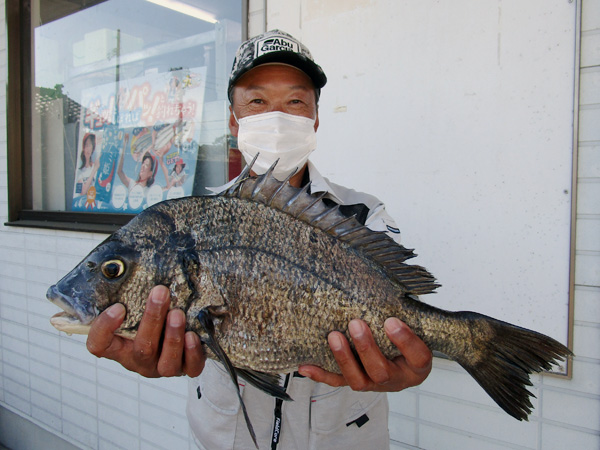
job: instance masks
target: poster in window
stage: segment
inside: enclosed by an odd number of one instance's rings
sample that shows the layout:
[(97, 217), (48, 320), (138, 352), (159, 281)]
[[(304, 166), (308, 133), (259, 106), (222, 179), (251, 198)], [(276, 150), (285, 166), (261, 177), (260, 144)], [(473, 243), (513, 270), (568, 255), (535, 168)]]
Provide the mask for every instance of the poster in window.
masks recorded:
[(205, 89), (206, 67), (191, 69), (182, 69), (123, 81), (95, 87), (82, 92), (82, 113), (72, 205), (73, 211), (136, 213), (162, 200), (191, 195), (193, 186)]

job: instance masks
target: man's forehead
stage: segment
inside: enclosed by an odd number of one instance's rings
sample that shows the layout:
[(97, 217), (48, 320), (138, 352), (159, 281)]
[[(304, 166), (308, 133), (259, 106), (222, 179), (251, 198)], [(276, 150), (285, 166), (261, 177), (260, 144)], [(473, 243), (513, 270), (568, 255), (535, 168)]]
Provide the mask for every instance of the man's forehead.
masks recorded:
[[(244, 91), (263, 91), (268, 90), (270, 86), (264, 84), (256, 83), (252, 83), (242, 86)], [(311, 92), (315, 89), (313, 87), (303, 84), (296, 84), (292, 85), (288, 85), (284, 87), (291, 91), (302, 91)]]
[(275, 84), (285, 85), (286, 88), (298, 90), (314, 90), (314, 86), (311, 79), (301, 70), (293, 66), (280, 63), (263, 64), (252, 69), (242, 76), (235, 85), (236, 88), (242, 86), (247, 90), (256, 90), (265, 89)]

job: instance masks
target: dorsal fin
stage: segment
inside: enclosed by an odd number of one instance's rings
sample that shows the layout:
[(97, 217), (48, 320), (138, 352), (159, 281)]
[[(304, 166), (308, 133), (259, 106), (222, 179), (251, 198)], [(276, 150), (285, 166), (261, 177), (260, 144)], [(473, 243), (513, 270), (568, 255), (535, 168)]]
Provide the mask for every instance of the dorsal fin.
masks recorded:
[(270, 167), (265, 174), (258, 176), (249, 176), (253, 161), (241, 174), (236, 183), (218, 195), (249, 200), (266, 205), (286, 213), (339, 239), (357, 250), (384, 269), (392, 278), (405, 287), (408, 293), (418, 295), (432, 293), (440, 285), (435, 283), (435, 279), (424, 267), (403, 263), (407, 260), (416, 256), (414, 252), (397, 243), (384, 232), (373, 231), (358, 222), (353, 216), (348, 217), (339, 212), (339, 205), (329, 207), (322, 201), (323, 195), (315, 196), (308, 193), (308, 187), (296, 188), (288, 184), (292, 174), (283, 181), (277, 180), (272, 174), (277, 162)]

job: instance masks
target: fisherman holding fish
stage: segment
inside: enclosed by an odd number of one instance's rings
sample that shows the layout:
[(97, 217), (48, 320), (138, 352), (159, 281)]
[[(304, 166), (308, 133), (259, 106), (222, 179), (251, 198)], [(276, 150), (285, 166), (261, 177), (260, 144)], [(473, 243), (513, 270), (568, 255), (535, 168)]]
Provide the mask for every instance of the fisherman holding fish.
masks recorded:
[(533, 408), (530, 374), (548, 369), (573, 354), (564, 344), (542, 334), (471, 311), (444, 311), (415, 298), (432, 292), (439, 286), (426, 268), (404, 262), (416, 255), (395, 241), (399, 231), (377, 198), (338, 186), (323, 178), (307, 158), (316, 147), (315, 133), (319, 124), (316, 103), (327, 78), (300, 41), (275, 29), (241, 45), (233, 65), (228, 92), (231, 105), (229, 128), (248, 164), (238, 179), (220, 189), (218, 195), (177, 198), (150, 206), (102, 242), (68, 274), (48, 289), (47, 298), (64, 310), (51, 318), (51, 323), (62, 332), (88, 334), (88, 349), (94, 355), (115, 360), (128, 369), (149, 377), (190, 375), (187, 414), (197, 445), (205, 449), (290, 448), (389, 448), (387, 391), (397, 391), (421, 383), (431, 371), (431, 350), (441, 352), (461, 365), (508, 415), (526, 421)]
[[(259, 446), (284, 449), (327, 448), (389, 448), (387, 392), (398, 391), (422, 383), (431, 371), (432, 355), (427, 346), (400, 320), (390, 317), (383, 326), (390, 340), (402, 354), (392, 360), (386, 359), (378, 347), (367, 324), (360, 320), (353, 320), (347, 325), (358, 356), (353, 353), (345, 336), (339, 332), (329, 333), (328, 342), (342, 374), (331, 373), (315, 366), (301, 366), (297, 372), (282, 377), (282, 385), (294, 401), (283, 402), (249, 385), (242, 386), (242, 396), (255, 430)], [(289, 184), (299, 187), (311, 182), (311, 194), (325, 193), (324, 202), (338, 205), (342, 213), (356, 218), (372, 230), (386, 232), (394, 238), (399, 238), (398, 229), (381, 202), (374, 197), (339, 186), (322, 177), (308, 158), (316, 146), (315, 133), (319, 125), (318, 98), (327, 78), (305, 46), (287, 33), (275, 29), (246, 41), (239, 48), (231, 72), (228, 93), (231, 104), (229, 126), (247, 163), (260, 154), (252, 169), (254, 174), (264, 173), (277, 159), (274, 176), (281, 180), (294, 171)], [(255, 448), (246, 426), (235, 390), (227, 373), (219, 363), (205, 358), (200, 340), (196, 332), (185, 332), (186, 316), (180, 309), (169, 310), (170, 296), (167, 287), (157, 286), (151, 291), (135, 340), (130, 340), (114, 335), (127, 313), (121, 304), (112, 305), (93, 322), (87, 342), (88, 350), (96, 356), (115, 360), (127, 369), (148, 377), (187, 375), (191, 377), (187, 413), (196, 441), (202, 449)]]

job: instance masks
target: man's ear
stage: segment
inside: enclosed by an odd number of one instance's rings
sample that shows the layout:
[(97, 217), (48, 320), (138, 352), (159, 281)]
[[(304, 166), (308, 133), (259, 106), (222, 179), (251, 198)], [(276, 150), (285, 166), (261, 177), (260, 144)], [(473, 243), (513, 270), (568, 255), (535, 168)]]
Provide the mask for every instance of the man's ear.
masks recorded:
[(233, 113), (233, 108), (230, 104), (229, 109), (230, 110), (229, 127), (230, 131), (233, 136), (236, 137), (238, 136), (239, 125), (237, 122)]

